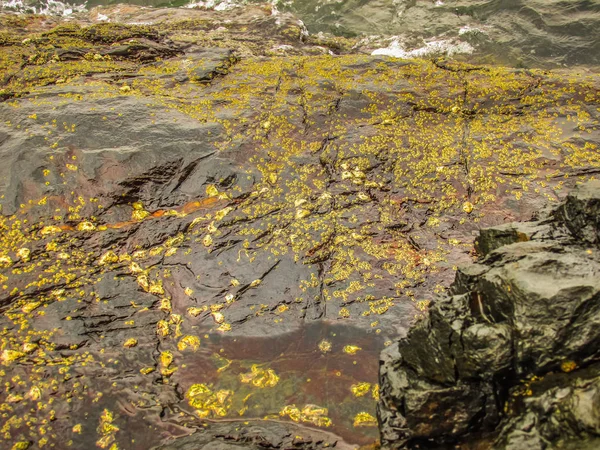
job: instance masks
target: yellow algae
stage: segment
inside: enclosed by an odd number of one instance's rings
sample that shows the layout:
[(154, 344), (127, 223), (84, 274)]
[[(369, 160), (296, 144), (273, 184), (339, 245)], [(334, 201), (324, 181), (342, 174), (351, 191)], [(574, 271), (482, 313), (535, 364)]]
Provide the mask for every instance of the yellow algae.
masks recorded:
[(131, 348), (137, 346), (138, 342), (137, 339), (133, 338), (128, 338), (123, 344), (123, 346), (127, 348)]
[(369, 413), (365, 412), (360, 412), (355, 416), (353, 424), (354, 427), (377, 427), (377, 419)]
[(32, 353), (39, 348), (38, 344), (31, 342), (24, 342), (22, 346), (22, 351), (26, 354), (30, 354)]
[(177, 346), (179, 351), (183, 351), (189, 348), (195, 351), (200, 347), (200, 339), (196, 336), (191, 335), (187, 335), (182, 337), (179, 341)]
[(150, 284), (148, 288), (148, 292), (149, 292), (156, 295), (162, 295), (164, 294), (164, 290), (162, 280), (158, 279), (160, 280), (153, 280)]
[(150, 216), (150, 212), (144, 209), (143, 203), (139, 202), (134, 202), (132, 205), (133, 209), (131, 217), (133, 221), (141, 221)]
[(573, 361), (569, 360), (566, 360), (561, 363), (561, 370), (566, 373), (571, 372), (577, 368), (577, 364)]
[(104, 410), (100, 418), (100, 422), (97, 428), (97, 433), (99, 434), (99, 438), (96, 443), (97, 446), (104, 449), (109, 447), (109, 445), (113, 444), (115, 440), (115, 433), (120, 429), (113, 424), (114, 418), (112, 414), (109, 410), (105, 409)]
[(33, 386), (29, 391), (28, 395), (33, 401), (37, 401), (42, 397), (42, 393), (41, 389), (37, 386)]
[(301, 410), (293, 403), (292, 405), (288, 405), (281, 409), (279, 415), (282, 417), (289, 417), (292, 421), (297, 422), (311, 423), (314, 425), (321, 427), (328, 427), (332, 425), (331, 419), (327, 417), (328, 409), (311, 404), (305, 405)]
[(365, 382), (358, 382), (360, 383), (353, 384), (350, 389), (352, 393), (355, 397), (361, 397), (367, 394), (371, 389), (371, 383)]
[(239, 378), (242, 383), (251, 383), (255, 386), (261, 388), (270, 387), (274, 387), (279, 381), (279, 376), (271, 369), (262, 369), (256, 364), (251, 366), (250, 372), (244, 374), (240, 374)]
[(222, 323), (218, 328), (217, 326), (217, 331), (226, 332), (230, 331), (231, 329), (231, 324), (227, 323)]
[(171, 313), (172, 309), (171, 301), (170, 298), (162, 298), (160, 302), (159, 309), (164, 312)]
[(29, 248), (23, 247), (24, 248), (19, 248), (16, 253), (19, 258), (24, 261), (28, 261), (30, 256), (31, 252)]
[(96, 230), (96, 225), (89, 221), (82, 221), (77, 225), (77, 229), (78, 231), (91, 232)]
[(108, 264), (115, 263), (119, 261), (119, 258), (114, 251), (108, 251), (101, 256), (98, 262), (99, 265), (103, 265)]
[(372, 390), (371, 394), (373, 399), (376, 401), (379, 401), (380, 396), (379, 392), (380, 386), (379, 388), (379, 384), (374, 384)]
[(326, 353), (331, 351), (332, 347), (332, 345), (330, 341), (324, 339), (318, 343), (318, 348), (322, 353)]
[(356, 354), (359, 351), (363, 349), (359, 347), (354, 345), (347, 345), (343, 347), (343, 352), (347, 354), (352, 355)]
[(210, 417), (212, 415), (220, 417), (226, 416), (231, 406), (232, 401), (233, 391), (229, 390), (223, 390), (213, 391), (210, 387), (205, 384), (193, 384), (188, 390), (185, 395), (189, 405), (195, 409), (198, 416), (202, 418)]
[(196, 317), (202, 313), (203, 312), (207, 311), (207, 308), (193, 307), (191, 307), (187, 309), (187, 313), (192, 316), (195, 317)]
[(157, 323), (156, 327), (156, 331), (157, 335), (164, 337), (168, 336), (170, 334), (169, 323), (165, 320), (159, 320)]
[(27, 314), (30, 313), (36, 309), (41, 306), (42, 303), (39, 301), (36, 301), (32, 302), (27, 302), (21, 309), (23, 312)]
[(62, 232), (61, 228), (57, 226), (46, 226), (40, 230), (40, 234), (43, 236), (49, 236), (47, 235), (57, 234)]
[(221, 324), (224, 322), (225, 318), (223, 314), (219, 312), (212, 312), (211, 314), (215, 323), (220, 324)]
[(0, 358), (2, 361), (4, 365), (9, 365), (15, 361), (16, 361), (25, 356), (26, 356), (26, 354), (22, 352), (13, 350), (5, 349), (0, 356)]
[(0, 268), (6, 268), (10, 267), (13, 263), (12, 259), (7, 255), (1, 255), (0, 258)]
[(219, 195), (219, 192), (215, 185), (208, 185), (206, 188), (206, 194), (210, 197), (214, 197)]

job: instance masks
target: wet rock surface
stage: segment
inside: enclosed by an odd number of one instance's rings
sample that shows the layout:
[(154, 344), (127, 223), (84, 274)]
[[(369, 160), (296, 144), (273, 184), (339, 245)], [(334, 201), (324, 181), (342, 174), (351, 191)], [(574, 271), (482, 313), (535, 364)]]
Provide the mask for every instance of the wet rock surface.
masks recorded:
[(594, 448), (600, 441), (600, 330), (600, 264), (597, 234), (599, 213), (600, 180), (579, 185), (558, 208), (534, 222), (513, 224), (482, 230), (477, 246), (484, 249), (483, 258), (475, 264), (459, 270), (448, 294), (435, 300), (428, 317), (410, 330), (407, 337), (383, 351), (381, 365), (381, 399), (379, 411), (383, 448), (444, 448), (455, 445), (459, 448), (521, 449)]
[[(154, 10), (119, 6), (102, 12), (123, 23), (96, 23), (95, 12), (78, 22), (42, 17), (0, 16), (2, 81), (0, 111), (0, 311), (2, 405), (2, 444), (26, 447), (141, 449), (194, 444), (229, 446), (262, 445), (244, 433), (246, 424), (258, 419), (272, 448), (365, 445), (376, 440), (377, 359), (380, 349), (398, 338), (455, 276), (455, 266), (472, 260), (473, 238), (480, 227), (529, 218), (545, 204), (560, 201), (568, 188), (598, 173), (598, 78), (588, 73), (529, 71), (466, 65), (451, 61), (400, 60), (359, 55), (330, 56), (326, 48), (306, 40), (297, 21), (277, 18), (259, 7), (232, 12)], [(472, 330), (471, 346), (511, 337), (508, 329)], [(437, 382), (447, 382), (452, 367), (447, 360), (432, 372)], [(499, 355), (489, 366), (505, 367)], [(472, 392), (483, 400), (484, 388)], [(413, 361), (424, 357), (414, 348)], [(585, 240), (594, 237), (581, 226)], [(476, 400), (464, 393), (465, 404)]]

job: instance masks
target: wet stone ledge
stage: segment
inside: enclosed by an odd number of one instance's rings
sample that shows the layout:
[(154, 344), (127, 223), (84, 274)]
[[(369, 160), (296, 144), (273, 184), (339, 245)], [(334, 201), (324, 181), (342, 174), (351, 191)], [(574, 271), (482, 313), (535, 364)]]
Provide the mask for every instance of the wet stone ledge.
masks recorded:
[[(520, 70), (436, 60), (404, 60), (355, 54), (349, 42), (315, 42), (294, 17), (255, 6), (228, 12), (161, 10), (119, 6), (101, 10), (112, 22), (98, 23), (97, 11), (73, 20), (0, 14), (0, 207), (0, 339), (2, 399), (0, 447), (137, 449), (185, 447), (196, 438), (206, 446), (265, 448), (341, 448), (372, 445), (378, 436), (375, 405), (380, 394), (376, 369), (380, 351), (399, 339), (455, 277), (458, 266), (474, 261), (473, 242), (480, 228), (529, 219), (545, 205), (558, 205), (572, 187), (599, 174), (599, 81), (595, 75), (578, 71)], [(444, 362), (429, 373), (435, 382), (450, 383), (452, 364)], [(509, 339), (509, 331), (499, 327), (492, 330), (496, 339)], [(583, 240), (592, 236), (587, 228), (577, 225)], [(492, 239), (487, 245), (491, 257), (499, 251)], [(471, 275), (459, 273), (466, 287)], [(503, 359), (488, 364), (504, 367)]]

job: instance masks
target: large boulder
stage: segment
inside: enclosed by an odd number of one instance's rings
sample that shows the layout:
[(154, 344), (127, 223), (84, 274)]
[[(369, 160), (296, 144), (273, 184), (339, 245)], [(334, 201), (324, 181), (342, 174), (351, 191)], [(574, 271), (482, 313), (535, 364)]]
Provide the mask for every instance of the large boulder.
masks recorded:
[(600, 437), (600, 260), (599, 253), (600, 181), (591, 181), (577, 187), (558, 208), (537, 222), (505, 225), (482, 231), (476, 245), (485, 256), (477, 263), (459, 270), (449, 293), (437, 299), (427, 318), (417, 323), (407, 337), (383, 351), (380, 370), (381, 398), (378, 409), (383, 449), (444, 448), (451, 444), (463, 449), (477, 441), (482, 448), (505, 449), (598, 448)]

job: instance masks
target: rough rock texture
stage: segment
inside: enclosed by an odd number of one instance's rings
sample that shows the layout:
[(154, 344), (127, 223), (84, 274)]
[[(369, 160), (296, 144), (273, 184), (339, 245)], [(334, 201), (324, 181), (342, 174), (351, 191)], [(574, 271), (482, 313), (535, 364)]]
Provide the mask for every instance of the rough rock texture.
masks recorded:
[(600, 443), (600, 249), (598, 237), (600, 226), (600, 179), (579, 185), (556, 210), (536, 222), (511, 224), (482, 230), (477, 242), (483, 258), (475, 264), (460, 270), (448, 294), (436, 300), (427, 317), (410, 330), (407, 337), (383, 351), (380, 369), (381, 396), (379, 415), (383, 448), (443, 448), (451, 444), (464, 448), (522, 449), (597, 448)]
[(471, 261), (474, 234), (482, 226), (527, 219), (547, 202), (558, 202), (570, 186), (599, 172), (599, 79), (587, 73), (530, 71), (466, 65), (451, 61), (401, 60), (355, 55), (334, 56), (305, 37), (299, 24), (258, 7), (229, 12), (154, 10), (120, 6), (103, 12), (128, 23), (96, 23), (93, 14), (81, 22), (37, 17), (0, 16), (1, 97), (0, 110), (0, 337), (2, 401), (1, 445), (57, 446), (141, 449), (168, 444), (217, 422), (235, 431), (241, 420), (287, 421), (336, 433), (336, 443), (367, 444), (376, 439), (377, 359), (382, 346), (398, 337), (455, 275), (454, 265)]

